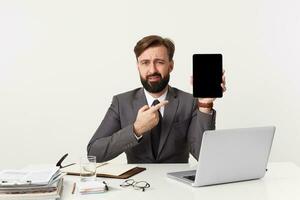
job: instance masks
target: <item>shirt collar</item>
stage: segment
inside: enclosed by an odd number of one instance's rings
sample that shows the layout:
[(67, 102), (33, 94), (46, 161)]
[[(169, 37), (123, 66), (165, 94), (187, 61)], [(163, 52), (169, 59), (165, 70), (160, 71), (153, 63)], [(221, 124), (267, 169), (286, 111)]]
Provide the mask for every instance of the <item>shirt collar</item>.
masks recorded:
[(157, 99), (158, 100), (161, 102), (162, 101), (166, 99), (167, 94), (168, 90), (165, 91), (161, 96), (157, 98), (153, 98), (149, 93), (149, 92), (144, 89), (144, 91), (149, 108), (152, 104), (153, 102), (153, 101)]

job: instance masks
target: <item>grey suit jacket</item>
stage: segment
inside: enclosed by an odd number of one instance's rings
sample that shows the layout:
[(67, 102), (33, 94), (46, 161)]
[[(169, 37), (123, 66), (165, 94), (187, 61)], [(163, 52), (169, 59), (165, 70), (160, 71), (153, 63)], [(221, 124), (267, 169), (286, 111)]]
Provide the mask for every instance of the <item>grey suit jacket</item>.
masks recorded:
[(107, 161), (116, 157), (125, 151), (128, 163), (188, 163), (189, 153), (198, 159), (203, 133), (206, 130), (210, 130), (215, 129), (215, 118), (216, 114), (214, 110), (212, 115), (200, 112), (197, 106), (197, 100), (192, 95), (175, 88), (169, 87), (166, 99), (170, 102), (165, 106), (162, 124), (162, 129), (157, 158), (153, 157), (150, 133), (150, 130), (138, 141), (133, 133), (133, 123), (135, 122), (138, 111), (142, 106), (147, 105), (147, 101), (142, 87), (113, 97), (112, 103), (99, 127), (91, 139), (87, 147), (88, 155), (95, 155), (98, 162), (102, 162)]

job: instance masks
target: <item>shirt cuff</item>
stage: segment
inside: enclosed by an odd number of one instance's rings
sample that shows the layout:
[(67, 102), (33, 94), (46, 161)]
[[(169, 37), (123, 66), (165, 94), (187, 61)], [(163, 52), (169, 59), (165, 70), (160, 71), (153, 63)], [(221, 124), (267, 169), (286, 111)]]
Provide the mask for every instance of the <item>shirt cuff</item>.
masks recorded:
[(199, 110), (199, 112), (203, 113), (204, 114), (213, 115), (214, 113), (213, 109), (210, 109), (212, 110), (208, 113), (203, 112)]
[(138, 136), (134, 133), (133, 133), (135, 137), (138, 141), (144, 136), (140, 135), (142, 136)]

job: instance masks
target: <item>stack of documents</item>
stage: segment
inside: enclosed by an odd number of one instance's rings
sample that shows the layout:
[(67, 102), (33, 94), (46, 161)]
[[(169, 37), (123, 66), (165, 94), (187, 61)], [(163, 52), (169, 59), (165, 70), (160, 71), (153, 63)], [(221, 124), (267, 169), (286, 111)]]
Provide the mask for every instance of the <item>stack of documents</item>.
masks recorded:
[(107, 186), (103, 183), (99, 181), (89, 181), (85, 182), (79, 182), (77, 183), (77, 187), (79, 194), (93, 194), (102, 193), (108, 191), (108, 190)]
[(0, 171), (0, 199), (54, 199), (59, 198), (62, 190), (63, 182), (62, 176), (63, 176), (58, 167), (49, 167), (47, 168), (43, 168), (32, 170), (26, 169), (28, 170), (4, 170)]

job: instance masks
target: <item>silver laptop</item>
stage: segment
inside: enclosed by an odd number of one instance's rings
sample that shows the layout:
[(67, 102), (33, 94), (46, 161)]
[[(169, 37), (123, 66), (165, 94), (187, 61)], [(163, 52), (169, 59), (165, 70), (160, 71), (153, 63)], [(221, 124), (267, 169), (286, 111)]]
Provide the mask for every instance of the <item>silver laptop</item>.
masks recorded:
[(205, 131), (203, 135), (202, 143), (199, 156), (197, 170), (166, 173), (168, 177), (185, 182), (194, 186), (202, 186), (225, 183), (262, 178), (265, 174), (272, 143), (275, 131), (274, 125), (269, 127), (261, 127), (249, 128), (235, 129), (219, 130)]

